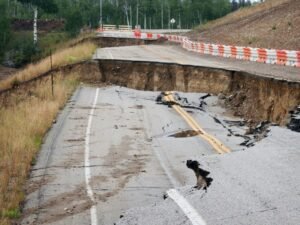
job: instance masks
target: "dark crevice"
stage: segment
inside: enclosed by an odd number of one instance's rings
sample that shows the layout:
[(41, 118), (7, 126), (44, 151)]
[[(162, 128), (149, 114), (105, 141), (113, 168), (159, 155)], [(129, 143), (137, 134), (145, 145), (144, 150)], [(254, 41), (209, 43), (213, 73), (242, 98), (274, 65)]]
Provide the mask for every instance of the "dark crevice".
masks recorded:
[(213, 180), (210, 176), (209, 178), (208, 176), (210, 173), (210, 172), (205, 170), (200, 167), (201, 166), (199, 162), (194, 160), (187, 160), (186, 165), (188, 168), (194, 171), (196, 178), (196, 184), (195, 188), (199, 189), (203, 189), (207, 191), (207, 189), (211, 184)]
[(300, 132), (300, 107), (299, 105), (296, 109), (296, 110), (290, 112), (291, 118), (291, 119), (288, 125), (286, 126), (293, 131)]
[(101, 62), (100, 60), (98, 65), (99, 69), (101, 78), (101, 82), (105, 83), (107, 79), (106, 80), (106, 75), (101, 64)]
[(202, 132), (201, 131), (189, 130), (183, 130), (185, 131), (181, 131), (171, 135), (168, 137), (181, 138), (192, 137), (196, 136), (200, 134), (202, 134)]

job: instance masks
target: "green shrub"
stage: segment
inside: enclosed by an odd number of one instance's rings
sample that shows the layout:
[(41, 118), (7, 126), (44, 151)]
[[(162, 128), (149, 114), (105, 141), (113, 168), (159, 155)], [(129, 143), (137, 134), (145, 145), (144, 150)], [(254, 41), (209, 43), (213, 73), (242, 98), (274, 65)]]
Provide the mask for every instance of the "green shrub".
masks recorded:
[(73, 37), (79, 34), (80, 30), (83, 25), (83, 19), (81, 13), (78, 9), (76, 9), (71, 11), (70, 11), (66, 17), (66, 23), (65, 28), (69, 35)]

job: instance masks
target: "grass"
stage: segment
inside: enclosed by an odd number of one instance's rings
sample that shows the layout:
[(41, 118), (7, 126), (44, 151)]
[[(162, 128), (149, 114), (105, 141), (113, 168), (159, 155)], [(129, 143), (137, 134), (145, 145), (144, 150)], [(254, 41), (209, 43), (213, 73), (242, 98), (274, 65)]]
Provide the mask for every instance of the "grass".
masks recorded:
[(39, 37), (39, 46), (41, 49), (41, 50), (46, 52), (48, 48), (49, 49), (56, 49), (60, 47), (69, 40), (67, 33), (63, 32), (49, 32), (51, 33), (41, 34)]
[(63, 32), (52, 32), (50, 33), (45, 34), (47, 35), (41, 34), (40, 37), (39, 42), (39, 46), (42, 52), (43, 52), (42, 57), (44, 57), (48, 56), (50, 52), (49, 49), (52, 49), (53, 52), (59, 50), (57, 49), (62, 49), (69, 48), (76, 45), (80, 42), (87, 39), (95, 36), (93, 32), (85, 33), (83, 33), (79, 35), (75, 38), (70, 39), (70, 38), (67, 33)]
[[(72, 63), (78, 62), (83, 60), (90, 59), (92, 54), (96, 50), (96, 45), (90, 42), (86, 42), (88, 43), (83, 43), (75, 46), (56, 51), (52, 56), (52, 62), (53, 68), (55, 68)], [(50, 58), (51, 57), (47, 57), (34, 64), (30, 64), (23, 69), (18, 72), (13, 76), (12, 76), (7, 79), (0, 82), (0, 91), (3, 90), (9, 89), (21, 83), (32, 79), (50, 70), (51, 69)]]
[(44, 78), (35, 84), (32, 84), (28, 87), (17, 90), (18, 93), (4, 97), (2, 96), (3, 103), (0, 107), (0, 225), (9, 225), (10, 219), (15, 219), (20, 217), (20, 204), (24, 199), (24, 185), (30, 170), (31, 164), (34, 163), (36, 155), (41, 146), (44, 135), (52, 125), (52, 123), (56, 116), (58, 111), (62, 108), (67, 100), (79, 83), (79, 75), (75, 74), (69, 74), (65, 75), (58, 73), (54, 75), (55, 80), (55, 96), (53, 97), (51, 93), (51, 81), (49, 77)]
[(17, 209), (5, 210), (4, 210), (2, 214), (3, 214), (3, 217), (11, 219), (17, 219), (19, 218), (21, 214), (19, 208), (15, 208)]
[(260, 4), (256, 4), (256, 5), (250, 7), (240, 8), (240, 9), (221, 18), (213, 21), (211, 21), (196, 28), (196, 30), (198, 30), (202, 31), (210, 29), (233, 22), (238, 20), (252, 15), (261, 12), (269, 10), (269, 9), (277, 6), (290, 1), (292, 0), (269, 0)]

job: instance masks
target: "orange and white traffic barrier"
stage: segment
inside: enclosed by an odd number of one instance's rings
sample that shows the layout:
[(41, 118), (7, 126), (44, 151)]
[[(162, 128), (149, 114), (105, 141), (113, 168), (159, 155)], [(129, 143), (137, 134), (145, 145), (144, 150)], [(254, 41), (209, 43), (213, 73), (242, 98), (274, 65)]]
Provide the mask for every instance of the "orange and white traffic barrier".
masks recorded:
[(267, 61), (267, 57), (268, 57), (266, 49), (259, 48), (258, 50), (257, 48), (258, 56), (257, 62), (266, 63)]
[(276, 50), (276, 57), (277, 59), (276, 64), (281, 65), (286, 65), (287, 61), (287, 55), (286, 51), (282, 50)]
[[(108, 37), (124, 37), (142, 39), (150, 39), (155, 40), (160, 38), (164, 38), (171, 42), (180, 43), (183, 48), (189, 51), (197, 52), (203, 54), (207, 54), (215, 56), (231, 58), (244, 60), (263, 63), (270, 64), (274, 64), (297, 67), (300, 67), (300, 51), (296, 51), (280, 50), (272, 49), (256, 48), (237, 46), (231, 46), (198, 42), (194, 42), (190, 41), (187, 37), (183, 36), (173, 35), (160, 34), (148, 33), (144, 33), (137, 29), (132, 33), (128, 34), (125, 32), (122, 34), (116, 34), (116, 32), (107, 31), (107, 30), (98, 28), (97, 32), (103, 36)], [(110, 26), (109, 29), (113, 29)]]
[(147, 33), (147, 39), (152, 39), (153, 38), (153, 34), (151, 33)]

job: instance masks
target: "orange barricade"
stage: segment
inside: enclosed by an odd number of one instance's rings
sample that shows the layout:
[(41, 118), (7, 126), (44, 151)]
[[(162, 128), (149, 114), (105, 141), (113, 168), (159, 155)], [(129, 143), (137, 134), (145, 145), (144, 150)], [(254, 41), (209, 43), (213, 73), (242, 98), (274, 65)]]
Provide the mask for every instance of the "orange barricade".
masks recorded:
[(286, 51), (282, 50), (276, 50), (276, 55), (277, 57), (276, 64), (282, 65), (286, 65), (287, 61), (287, 55)]
[(210, 43), (209, 45), (209, 52), (212, 56), (213, 51), (213, 47)]
[(203, 53), (204, 53), (205, 49), (205, 47), (204, 43), (201, 43), (200, 46), (200, 52)]
[(223, 56), (224, 54), (224, 46), (222, 45), (218, 45), (218, 54), (219, 56)]
[(196, 47), (196, 43), (194, 41), (192, 44), (192, 50), (195, 51)]
[(244, 56), (243, 59), (246, 60), (250, 60), (251, 54), (251, 49), (246, 47), (244, 49), (243, 47), (243, 52)]
[(153, 39), (153, 34), (151, 33), (147, 33), (147, 38), (151, 39), (152, 37)]
[(134, 34), (136, 39), (137, 38), (141, 38), (141, 31), (139, 29), (135, 29)]
[(256, 61), (266, 63), (267, 59), (267, 53), (266, 49), (259, 49), (257, 50), (258, 52), (258, 60)]
[(296, 67), (300, 67), (300, 51), (297, 51), (296, 55), (297, 53), (297, 60)]
[(236, 58), (237, 56), (237, 48), (234, 46), (229, 47), (231, 48), (231, 58)]
[(198, 47), (197, 52), (201, 53), (201, 45), (203, 44), (199, 43), (198, 44), (197, 49)]

